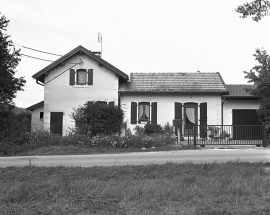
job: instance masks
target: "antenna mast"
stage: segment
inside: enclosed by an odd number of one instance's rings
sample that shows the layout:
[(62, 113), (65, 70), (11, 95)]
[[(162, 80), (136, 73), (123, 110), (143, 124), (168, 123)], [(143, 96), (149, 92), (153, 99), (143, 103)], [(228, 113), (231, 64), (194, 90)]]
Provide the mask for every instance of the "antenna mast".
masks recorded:
[(98, 33), (98, 42), (101, 43), (101, 48), (100, 57), (102, 57), (102, 34), (100, 33)]

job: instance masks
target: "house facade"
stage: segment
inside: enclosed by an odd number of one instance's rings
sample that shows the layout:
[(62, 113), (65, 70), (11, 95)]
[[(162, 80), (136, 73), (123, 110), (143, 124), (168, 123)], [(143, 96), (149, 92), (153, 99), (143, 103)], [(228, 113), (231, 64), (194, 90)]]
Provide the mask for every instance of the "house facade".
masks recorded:
[(233, 119), (232, 114), (233, 110), (246, 109), (251, 109), (255, 111), (259, 107), (258, 98), (253, 97), (244, 91), (244, 87), (234, 87), (231, 85), (226, 85), (219, 73), (131, 73), (130, 77), (126, 74), (90, 51), (81, 46), (74, 49), (45, 68), (33, 75), (36, 82), (44, 87), (44, 101), (26, 108), (32, 112), (32, 130), (49, 130), (54, 133), (64, 135), (75, 125), (70, 116), (74, 109), (88, 101), (100, 101), (120, 106), (125, 111), (125, 120), (127, 127), (133, 132), (137, 125), (142, 126), (147, 123), (157, 123), (163, 125), (167, 123), (172, 124), (173, 119), (183, 119), (184, 125), (182, 128), (181, 133), (185, 135), (187, 131), (188, 126), (196, 124), (201, 125), (210, 125), (233, 124)]

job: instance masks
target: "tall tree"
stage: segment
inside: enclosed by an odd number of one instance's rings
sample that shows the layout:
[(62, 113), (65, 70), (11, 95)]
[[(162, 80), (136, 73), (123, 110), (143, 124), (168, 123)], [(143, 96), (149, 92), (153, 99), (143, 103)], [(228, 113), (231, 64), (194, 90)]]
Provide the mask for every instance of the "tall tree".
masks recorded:
[(264, 49), (256, 49), (256, 53), (253, 55), (258, 63), (257, 65), (252, 68), (249, 72), (243, 72), (246, 74), (245, 78), (249, 79), (248, 82), (250, 83), (254, 83), (255, 87), (254, 89), (245, 89), (250, 92), (251, 95), (255, 96), (260, 97), (260, 104), (257, 114), (258, 112), (259, 119), (264, 123), (268, 123), (266, 124), (270, 125), (270, 57)]
[(0, 12), (0, 111), (8, 110), (15, 106), (13, 100), (16, 96), (16, 92), (23, 90), (22, 88), (26, 82), (23, 77), (17, 78), (15, 76), (16, 70), (15, 70), (20, 60), (20, 50), (16, 50), (12, 41), (9, 36), (4, 33), (5, 32), (9, 22), (3, 14), (2, 17)]
[(251, 16), (253, 20), (257, 22), (261, 20), (261, 18), (270, 14), (270, 4), (269, 0), (255, 0), (249, 3), (246, 3), (237, 7), (236, 10), (238, 12), (243, 15), (240, 17), (242, 18), (246, 18), (249, 16)]

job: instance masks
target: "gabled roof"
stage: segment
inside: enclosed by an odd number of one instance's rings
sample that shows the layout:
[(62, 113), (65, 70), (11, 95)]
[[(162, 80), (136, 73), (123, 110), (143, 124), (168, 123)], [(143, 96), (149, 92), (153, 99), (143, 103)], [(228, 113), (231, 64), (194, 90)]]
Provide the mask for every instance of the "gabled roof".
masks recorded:
[(246, 89), (254, 89), (255, 87), (254, 85), (240, 84), (229, 84), (231, 85), (226, 85), (228, 90), (229, 90), (229, 94), (227, 95), (222, 96), (225, 98), (257, 98), (259, 97), (252, 96), (248, 91), (247, 93)]
[(56, 66), (64, 62), (73, 55), (80, 51), (84, 53), (95, 60), (99, 63), (103, 65), (112, 71), (117, 74), (124, 79), (127, 80), (129, 79), (128, 75), (123, 72), (96, 55), (92, 52), (88, 50), (81, 46), (79, 46), (77, 47), (58, 59), (43, 69), (32, 76), (35, 80), (36, 79), (41, 82), (44, 83), (44, 81), (45, 73), (52, 69)]
[(119, 92), (122, 93), (153, 92), (158, 92), (158, 93), (162, 92), (167, 93), (172, 92), (195, 93), (219, 93), (224, 94), (228, 93), (226, 86), (222, 78), (219, 73), (200, 73), (195, 73), (130, 73), (130, 82), (120, 84)]
[(26, 111), (31, 111), (41, 106), (44, 106), (44, 101), (42, 101), (40, 102), (35, 104), (31, 106), (26, 108)]

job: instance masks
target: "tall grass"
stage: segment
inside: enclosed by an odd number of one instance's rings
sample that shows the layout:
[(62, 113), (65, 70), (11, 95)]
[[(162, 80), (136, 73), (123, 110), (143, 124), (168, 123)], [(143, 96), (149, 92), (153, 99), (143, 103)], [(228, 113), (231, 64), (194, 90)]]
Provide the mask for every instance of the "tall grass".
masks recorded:
[(221, 214), (251, 214), (270, 214), (270, 173), (265, 169), (270, 167), (262, 163), (251, 164), (247, 163), (231, 162), (223, 164), (196, 164), (188, 163), (180, 164), (168, 163), (164, 165), (129, 166), (99, 167), (84, 168), (80, 167), (53, 167), (49, 168), (41, 167), (26, 167), (18, 168), (12, 167), (0, 169), (0, 214), (12, 212), (16, 214), (188, 214), (208, 215)]

